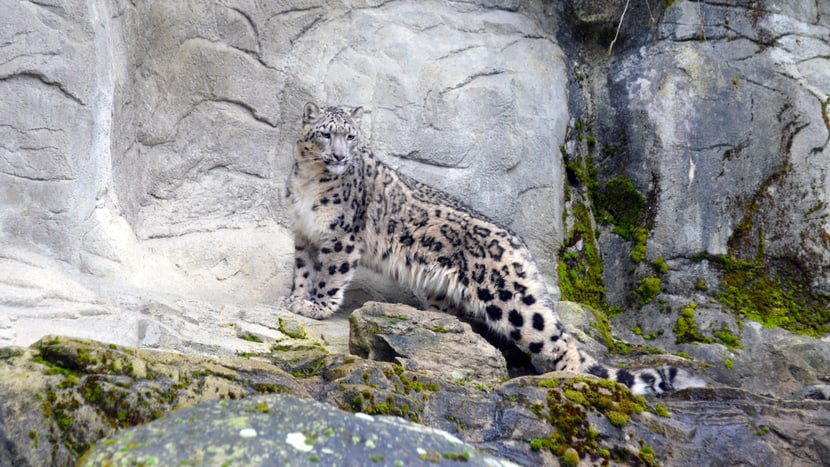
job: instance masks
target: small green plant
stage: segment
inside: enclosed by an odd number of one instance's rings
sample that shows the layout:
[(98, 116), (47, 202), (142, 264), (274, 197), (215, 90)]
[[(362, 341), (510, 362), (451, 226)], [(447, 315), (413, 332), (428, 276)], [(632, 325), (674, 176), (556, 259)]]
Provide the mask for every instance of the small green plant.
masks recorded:
[(712, 343), (712, 339), (701, 335), (694, 319), (695, 310), (697, 305), (692, 302), (681, 310), (680, 315), (673, 329), (676, 339), (676, 344), (687, 343)]
[(668, 270), (668, 266), (665, 260), (662, 256), (659, 256), (652, 264), (655, 270), (658, 274), (665, 274)]
[(733, 369), (734, 364), (732, 360), (731, 359), (728, 359), (724, 360), (724, 367), (729, 370)]
[(638, 228), (633, 231), (633, 236), (635, 241), (635, 245), (632, 250), (630, 257), (634, 263), (639, 263), (646, 260), (646, 254), (648, 231), (644, 228)]
[(656, 415), (657, 415), (664, 418), (671, 418), (671, 416), (666, 406), (660, 403), (656, 403), (654, 407)]
[(740, 337), (733, 334), (729, 328), (725, 325), (723, 325), (722, 329), (713, 333), (714, 337), (719, 341), (728, 347), (732, 349), (742, 349), (743, 347), (740, 342)]
[(631, 240), (631, 233), (636, 225), (641, 219), (646, 207), (646, 200), (635, 188), (632, 181), (625, 177), (616, 177), (609, 180), (602, 189), (592, 194), (595, 205), (600, 219), (604, 219), (609, 223), (615, 224), (614, 232), (627, 240)]
[(708, 287), (704, 279), (701, 278), (696, 281), (694, 289), (698, 291), (704, 292), (708, 290)]
[(642, 337), (646, 340), (654, 340), (665, 332), (661, 329), (657, 331), (653, 331), (649, 334), (645, 334), (639, 322), (635, 327), (629, 329), (635, 334)]
[(561, 463), (563, 466), (574, 467), (579, 464), (580, 458), (578, 452), (573, 448), (567, 448), (560, 458)]
[(653, 301), (655, 297), (661, 293), (661, 280), (656, 277), (646, 277), (640, 281), (638, 288), (636, 289), (636, 293), (639, 297), (639, 305), (643, 306)]
[(644, 464), (649, 466), (654, 465), (654, 453), (653, 449), (645, 445), (641, 447), (638, 457), (642, 460)]
[(629, 420), (629, 416), (624, 413), (612, 410), (605, 413), (607, 418), (611, 424), (617, 427), (621, 427), (625, 425)]

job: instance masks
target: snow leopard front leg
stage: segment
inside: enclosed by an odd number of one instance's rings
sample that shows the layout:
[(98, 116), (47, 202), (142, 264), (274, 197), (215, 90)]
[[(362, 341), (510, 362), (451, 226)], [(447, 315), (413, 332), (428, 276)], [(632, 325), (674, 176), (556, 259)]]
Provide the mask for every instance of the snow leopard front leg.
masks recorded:
[(308, 298), (311, 285), (314, 281), (316, 276), (316, 271), (320, 269), (316, 265), (318, 253), (318, 248), (311, 243), (303, 236), (295, 232), (294, 240), (295, 256), (292, 287), (290, 295), (281, 298), (280, 305), (290, 309), (291, 304), (295, 302), (304, 300)]
[(315, 248), (307, 244), (295, 257), (302, 261), (303, 256), (299, 253), (307, 253), (311, 261), (309, 268), (301, 268), (300, 261), (295, 264), (294, 290), (288, 300), (284, 301), (284, 305), (292, 312), (314, 319), (325, 319), (334, 313), (342, 302), (345, 290), (352, 278), (358, 263), (360, 253), (354, 243), (344, 242), (340, 237), (330, 236), (323, 239), (319, 247)]

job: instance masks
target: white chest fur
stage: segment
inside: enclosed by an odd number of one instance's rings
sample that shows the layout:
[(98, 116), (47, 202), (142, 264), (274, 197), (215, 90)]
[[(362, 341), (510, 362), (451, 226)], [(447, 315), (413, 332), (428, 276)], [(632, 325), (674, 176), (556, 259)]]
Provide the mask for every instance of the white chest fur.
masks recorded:
[(336, 181), (321, 183), (315, 179), (294, 178), (291, 182), (291, 211), (295, 230), (313, 243), (320, 244), (326, 235), (331, 234), (330, 224), (342, 214), (342, 205), (335, 205), (331, 203), (331, 196), (332, 188), (336, 189)]

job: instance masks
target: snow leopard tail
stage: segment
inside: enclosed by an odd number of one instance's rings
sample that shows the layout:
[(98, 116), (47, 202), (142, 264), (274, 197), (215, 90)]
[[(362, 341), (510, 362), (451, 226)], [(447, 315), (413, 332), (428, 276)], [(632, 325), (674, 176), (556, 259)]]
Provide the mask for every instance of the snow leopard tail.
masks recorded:
[(672, 366), (665, 366), (632, 370), (607, 367), (596, 362), (589, 356), (583, 354), (585, 372), (603, 378), (618, 382), (628, 387), (635, 395), (658, 395), (691, 387), (705, 387), (706, 383), (700, 378), (683, 369)]

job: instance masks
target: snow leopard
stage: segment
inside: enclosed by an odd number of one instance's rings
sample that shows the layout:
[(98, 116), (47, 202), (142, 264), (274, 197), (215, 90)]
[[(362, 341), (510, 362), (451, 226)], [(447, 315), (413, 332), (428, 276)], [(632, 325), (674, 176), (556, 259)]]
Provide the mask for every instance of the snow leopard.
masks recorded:
[(290, 295), (282, 299), (283, 307), (308, 318), (323, 319), (333, 314), (342, 303), (345, 291), (357, 268), (364, 267), (379, 272), (426, 298), (427, 308), (447, 312), (455, 310), (483, 323), (496, 334), (510, 340), (527, 355), (538, 372), (563, 371), (587, 373), (620, 382), (637, 394), (659, 394), (705, 383), (683, 369), (670, 366), (629, 371), (604, 365), (578, 347), (575, 337), (568, 333), (556, 312), (549, 291), (525, 241), (510, 230), (444, 192), (401, 173), (379, 160), (363, 139), (359, 125), (363, 108), (322, 107), (310, 102), (303, 107), (302, 125), (286, 190), (293, 228), (295, 248), (293, 284)]

